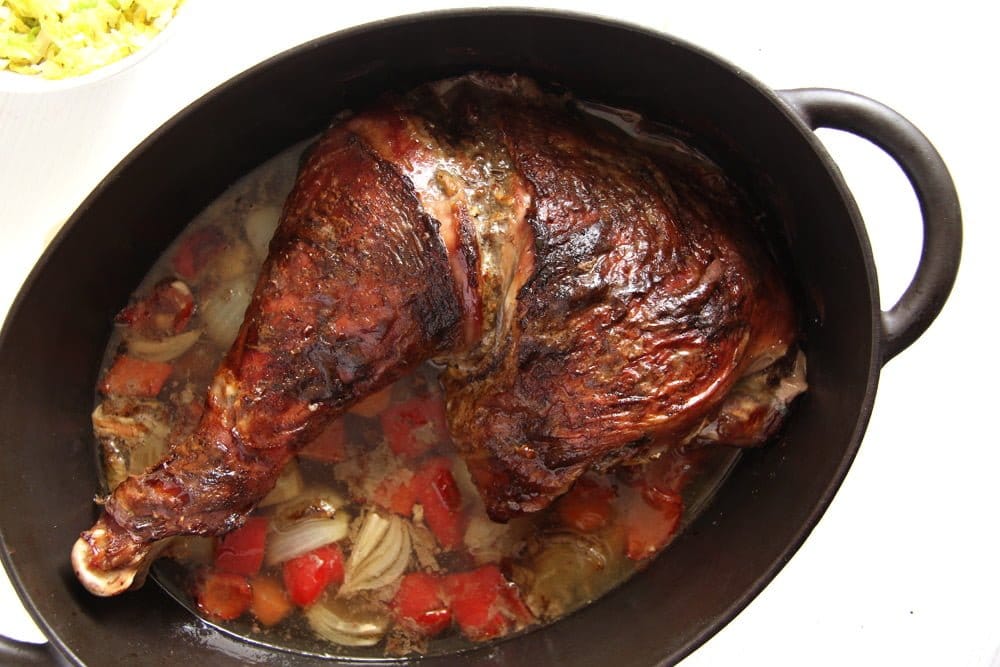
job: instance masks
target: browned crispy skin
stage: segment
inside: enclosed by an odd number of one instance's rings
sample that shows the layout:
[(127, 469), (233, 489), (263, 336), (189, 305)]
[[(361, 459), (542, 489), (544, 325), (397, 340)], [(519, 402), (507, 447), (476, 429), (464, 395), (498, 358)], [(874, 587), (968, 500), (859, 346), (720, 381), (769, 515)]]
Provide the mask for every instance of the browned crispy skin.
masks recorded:
[(216, 374), (202, 421), (191, 437), (173, 446), (168, 456), (145, 475), (128, 478), (111, 495), (97, 527), (82, 536), (92, 549), (92, 566), (105, 570), (123, 566), (143, 557), (150, 542), (180, 533), (222, 533), (241, 524), (246, 515), (273, 486), (277, 476), (297, 446), (309, 441), (330, 417), (429, 357), (454, 346), (462, 316), (437, 223), (421, 211), (410, 184), (352, 134), (338, 128), (325, 135), (312, 150), (301, 171), (236, 343)]
[[(588, 468), (605, 468), (650, 457), (654, 441), (686, 442), (709, 424), (713, 443), (738, 432), (739, 444), (751, 444), (772, 431), (785, 404), (757, 400), (770, 386), (729, 405), (722, 402), (737, 380), (781, 358), (795, 341), (792, 304), (772, 262), (745, 230), (745, 213), (718, 174), (698, 160), (653, 158), (637, 150), (627, 136), (566, 113), (565, 101), (542, 94), (524, 78), (482, 75), (432, 85), (342, 122), (323, 136), (308, 155), (289, 200), (238, 340), (217, 372), (199, 429), (145, 475), (130, 478), (114, 491), (97, 526), (82, 535), (92, 569), (135, 568), (156, 540), (180, 533), (219, 534), (237, 526), (272, 486), (282, 466), (327, 420), (420, 362), (435, 357), (449, 365), (444, 376), (450, 429), (494, 520), (544, 508)], [(749, 415), (765, 402), (776, 416), (757, 427)]]
[(494, 117), (515, 170), (529, 183), (533, 202), (528, 217), (535, 239), (535, 272), (518, 294), (515, 322), (489, 371), (477, 377), (452, 372), (446, 381), (451, 428), (494, 520), (545, 507), (589, 467), (605, 467), (646, 457), (653, 438), (684, 441), (695, 433), (750, 364), (770, 350), (786, 348), (795, 338), (791, 303), (775, 269), (732, 218), (742, 214), (732, 193), (714, 188), (711, 173), (666, 173), (645, 156), (621, 148), (626, 141), (584, 124), (569, 122), (557, 111), (502, 100), (480, 103), (479, 118)]

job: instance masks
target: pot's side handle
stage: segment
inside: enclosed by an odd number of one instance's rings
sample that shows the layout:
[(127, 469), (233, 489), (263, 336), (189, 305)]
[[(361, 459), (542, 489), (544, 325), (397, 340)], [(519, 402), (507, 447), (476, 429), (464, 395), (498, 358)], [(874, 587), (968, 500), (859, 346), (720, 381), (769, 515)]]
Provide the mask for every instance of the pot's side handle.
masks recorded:
[(13, 667), (17, 666), (40, 665), (51, 666), (60, 664), (51, 652), (49, 644), (40, 644), (18, 641), (0, 635), (0, 664)]
[(960, 205), (954, 183), (940, 155), (921, 131), (900, 114), (880, 103), (856, 94), (834, 89), (807, 88), (779, 91), (779, 95), (811, 129), (826, 128), (848, 131), (871, 141), (894, 159), (907, 176), (916, 194), (920, 206), (924, 230), (921, 256), (913, 279), (897, 303), (882, 315), (881, 359), (883, 364), (910, 345), (925, 331), (941, 310), (954, 283), (960, 260), (962, 237)]

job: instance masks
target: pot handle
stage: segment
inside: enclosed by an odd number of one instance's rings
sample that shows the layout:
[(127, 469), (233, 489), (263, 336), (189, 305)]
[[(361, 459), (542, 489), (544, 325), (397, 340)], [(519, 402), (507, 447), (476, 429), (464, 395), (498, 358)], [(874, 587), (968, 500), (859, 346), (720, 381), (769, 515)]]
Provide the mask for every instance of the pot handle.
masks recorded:
[(42, 665), (49, 666), (63, 664), (57, 660), (50, 650), (50, 644), (41, 644), (19, 641), (0, 635), (0, 664), (7, 666), (29, 666)]
[(954, 283), (959, 265), (962, 241), (961, 212), (954, 183), (940, 155), (921, 131), (905, 118), (885, 105), (863, 96), (840, 90), (816, 88), (777, 91), (779, 95), (812, 130), (822, 127), (850, 132), (871, 141), (895, 160), (910, 181), (919, 202), (923, 223), (923, 242), (921, 256), (913, 279), (897, 303), (881, 315), (881, 360), (883, 364), (913, 343), (927, 328), (940, 312)]

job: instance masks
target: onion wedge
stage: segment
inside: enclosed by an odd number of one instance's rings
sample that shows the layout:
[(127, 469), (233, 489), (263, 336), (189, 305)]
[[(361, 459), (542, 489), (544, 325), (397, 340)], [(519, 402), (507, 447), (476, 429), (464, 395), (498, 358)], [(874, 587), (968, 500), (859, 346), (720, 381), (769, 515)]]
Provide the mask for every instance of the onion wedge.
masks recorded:
[(306, 609), (304, 613), (310, 626), (317, 635), (334, 643), (347, 646), (370, 646), (378, 643), (386, 632), (389, 622), (387, 616), (371, 611), (351, 611), (343, 601), (336, 599), (328, 599), (319, 602)]
[(268, 538), (265, 559), (268, 567), (297, 557), (323, 546), (342, 540), (349, 532), (350, 516), (345, 512), (340, 512), (333, 518), (304, 519), (283, 530), (272, 530)]
[(278, 478), (274, 487), (257, 506), (262, 508), (287, 502), (302, 495), (304, 486), (302, 476), (297, 463), (293, 460), (287, 464)]
[(195, 329), (157, 340), (137, 337), (126, 337), (129, 354), (147, 361), (162, 362), (168, 362), (184, 354), (200, 338), (201, 330)]
[(405, 571), (409, 564), (412, 548), (408, 525), (403, 519), (395, 515), (390, 515), (387, 519), (375, 511), (366, 515), (345, 568), (344, 582), (338, 592), (338, 596), (345, 596), (359, 591), (381, 588), (395, 582)]

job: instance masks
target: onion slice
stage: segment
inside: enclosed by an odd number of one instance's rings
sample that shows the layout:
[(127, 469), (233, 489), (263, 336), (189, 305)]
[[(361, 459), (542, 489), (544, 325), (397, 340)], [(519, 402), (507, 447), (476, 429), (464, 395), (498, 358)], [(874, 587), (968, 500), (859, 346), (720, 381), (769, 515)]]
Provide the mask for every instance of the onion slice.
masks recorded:
[(335, 490), (325, 487), (310, 487), (304, 491), (297, 497), (281, 504), (275, 511), (273, 522), (279, 528), (283, 529), (302, 519), (333, 518), (341, 508), (347, 504), (347, 500)]
[(408, 524), (401, 518), (393, 514), (386, 518), (376, 512), (370, 512), (364, 519), (345, 568), (344, 582), (338, 592), (338, 596), (345, 596), (360, 591), (380, 588), (390, 585), (403, 575), (410, 561), (412, 546)]
[(140, 401), (107, 399), (99, 404), (92, 414), (94, 433), (101, 447), (103, 469), (108, 488), (113, 489), (130, 474), (138, 474), (159, 461), (166, 449), (170, 428), (165, 407), (156, 401)]
[(248, 240), (255, 254), (262, 260), (267, 256), (270, 242), (280, 221), (281, 208), (277, 206), (265, 206), (252, 209), (244, 220), (244, 229)]
[(350, 514), (343, 509), (347, 501), (336, 491), (326, 488), (310, 488), (296, 497), (279, 505), (276, 509), (270, 525), (270, 532), (265, 553), (265, 561), (269, 566), (291, 559), (325, 545), (342, 540), (349, 532)]
[(201, 334), (201, 330), (195, 329), (157, 340), (138, 337), (126, 336), (128, 350), (130, 355), (149, 361), (160, 362), (170, 361), (182, 355), (197, 341)]
[(233, 281), (229, 289), (219, 290), (206, 299), (202, 306), (201, 313), (208, 336), (218, 344), (227, 346), (232, 344), (244, 319), (245, 312), (251, 301), (253, 287), (242, 280)]
[(285, 528), (276, 528), (276, 524), (272, 522), (272, 530), (267, 542), (265, 555), (266, 565), (271, 566), (298, 557), (320, 547), (342, 540), (349, 533), (350, 515), (340, 510), (333, 518), (309, 518), (298, 521)]
[(287, 502), (301, 495), (304, 487), (302, 476), (296, 461), (292, 460), (287, 464), (278, 478), (274, 487), (257, 506), (262, 508)]
[(305, 610), (304, 614), (310, 626), (317, 635), (334, 643), (347, 646), (372, 646), (380, 641), (388, 628), (389, 622), (387, 617), (374, 611), (356, 611), (349, 609), (346, 603), (336, 599), (326, 599), (315, 604)]

